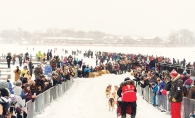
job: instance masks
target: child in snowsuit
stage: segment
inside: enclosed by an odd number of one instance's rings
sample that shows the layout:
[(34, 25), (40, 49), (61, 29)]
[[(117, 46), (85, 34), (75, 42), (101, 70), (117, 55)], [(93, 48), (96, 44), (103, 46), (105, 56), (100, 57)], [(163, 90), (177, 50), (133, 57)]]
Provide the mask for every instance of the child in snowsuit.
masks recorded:
[(152, 83), (152, 87), (154, 95), (153, 96), (153, 106), (154, 106), (158, 105), (156, 103), (156, 96), (158, 89), (158, 85), (156, 83)]

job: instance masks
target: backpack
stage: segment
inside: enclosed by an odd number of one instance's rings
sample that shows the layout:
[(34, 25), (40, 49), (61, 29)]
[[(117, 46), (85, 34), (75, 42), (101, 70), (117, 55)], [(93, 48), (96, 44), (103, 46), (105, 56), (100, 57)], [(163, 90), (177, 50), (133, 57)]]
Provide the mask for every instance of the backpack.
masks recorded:
[(10, 104), (11, 106), (15, 106), (17, 102), (16, 98), (14, 94), (11, 94), (10, 97)]

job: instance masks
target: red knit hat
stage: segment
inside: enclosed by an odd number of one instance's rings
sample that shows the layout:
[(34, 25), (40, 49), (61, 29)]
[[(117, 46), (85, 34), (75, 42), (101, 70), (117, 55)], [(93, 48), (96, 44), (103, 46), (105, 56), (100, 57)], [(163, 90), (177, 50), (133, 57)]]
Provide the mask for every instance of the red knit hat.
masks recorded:
[(176, 70), (174, 69), (173, 69), (170, 74), (170, 75), (175, 76), (179, 75), (178, 74)]

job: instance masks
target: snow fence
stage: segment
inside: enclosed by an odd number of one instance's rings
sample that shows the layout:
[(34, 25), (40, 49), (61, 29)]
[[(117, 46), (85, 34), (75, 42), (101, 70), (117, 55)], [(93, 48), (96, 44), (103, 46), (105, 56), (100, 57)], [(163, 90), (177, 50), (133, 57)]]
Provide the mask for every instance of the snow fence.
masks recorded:
[[(147, 86), (144, 88), (139, 87), (141, 86), (137, 86), (137, 90), (140, 95), (144, 97), (142, 98), (145, 99), (149, 104), (153, 104), (154, 100), (155, 98), (156, 102), (157, 106), (156, 108), (160, 109), (162, 111), (168, 113), (166, 114), (170, 114), (170, 103), (168, 99), (168, 95), (165, 95), (167, 96), (161, 94), (161, 95), (156, 94), (156, 99), (155, 97), (154, 99), (154, 94), (152, 90), (152, 89)], [(192, 116), (195, 116), (195, 101), (194, 99), (190, 99), (185, 97), (183, 97), (183, 101), (181, 105), (181, 114), (182, 118), (186, 118), (190, 117), (191, 118), (195, 118)]]
[(58, 85), (51, 88), (37, 96), (34, 102), (31, 101), (33, 100), (31, 100), (26, 103), (28, 111), (27, 110), (28, 117), (26, 118), (32, 118), (36, 116), (36, 115), (40, 113), (51, 103), (64, 94), (73, 84), (73, 78), (70, 78), (72, 79), (65, 81), (67, 82), (62, 82), (62, 84), (58, 84)]

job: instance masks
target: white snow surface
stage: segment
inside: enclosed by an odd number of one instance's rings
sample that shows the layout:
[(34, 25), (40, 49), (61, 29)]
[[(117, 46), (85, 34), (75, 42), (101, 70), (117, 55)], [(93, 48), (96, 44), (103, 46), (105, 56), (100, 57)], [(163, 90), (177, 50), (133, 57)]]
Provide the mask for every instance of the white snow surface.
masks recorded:
[[(119, 85), (124, 79), (126, 77), (130, 75), (128, 72), (127, 74), (119, 75), (108, 74), (100, 77), (92, 78), (80, 78), (74, 79), (74, 83), (72, 87), (61, 97), (57, 100), (55, 101), (49, 106), (40, 114), (35, 117), (38, 118), (115, 118), (117, 117), (116, 112), (116, 105), (114, 110), (109, 112), (108, 107), (108, 98), (106, 98), (105, 94), (105, 90), (108, 85), (108, 84), (115, 85)], [(165, 113), (161, 112), (150, 104), (149, 104), (138, 94), (137, 93), (138, 98), (137, 103), (137, 113), (136, 118), (144, 118), (148, 117), (149, 118), (170, 118), (170, 115), (165, 115)]]

